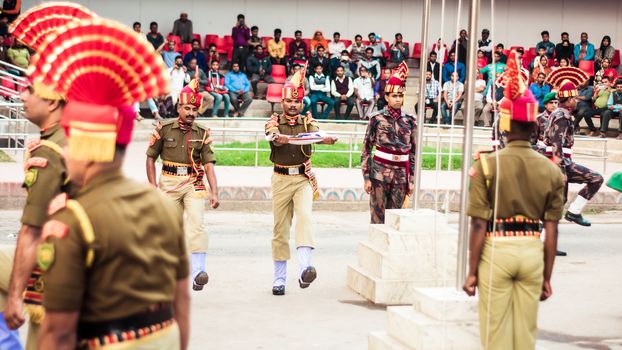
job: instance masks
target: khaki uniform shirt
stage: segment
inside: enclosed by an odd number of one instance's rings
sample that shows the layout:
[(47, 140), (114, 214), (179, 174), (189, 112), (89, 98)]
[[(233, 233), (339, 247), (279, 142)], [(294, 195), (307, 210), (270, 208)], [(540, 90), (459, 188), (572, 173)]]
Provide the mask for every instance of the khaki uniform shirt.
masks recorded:
[[(495, 181), (499, 181), (497, 219), (510, 218), (519, 215), (535, 220), (557, 221), (561, 219), (564, 200), (564, 178), (559, 168), (545, 157), (532, 149), (529, 142), (516, 140), (510, 143), (503, 149), (498, 152), (500, 175), (496, 175), (496, 157), (494, 153), (480, 155), (486, 160), (489, 176), (485, 176), (481, 159), (476, 161), (470, 171), (469, 201), (467, 215), (488, 220), (492, 220), (493, 210), (495, 203)], [(488, 177), (489, 183), (485, 183)]]
[[(163, 161), (167, 161), (184, 164), (191, 164), (204, 165), (208, 163), (215, 163), (216, 161), (211, 145), (212, 140), (209, 133), (209, 130), (197, 124), (196, 122), (192, 124), (191, 130), (186, 133), (182, 133), (178, 120), (172, 119), (159, 123), (156, 127), (150, 140), (150, 145), (146, 153), (147, 156), (156, 159), (160, 156)], [(192, 161), (189, 153), (192, 152)]]
[[(300, 133), (311, 132), (319, 132), (319, 127), (317, 121), (312, 118), (310, 114), (306, 116), (299, 115), (293, 124), (290, 123), (287, 117), (283, 114), (280, 115), (275, 113), (268, 122), (265, 127), (266, 135), (277, 133), (285, 135), (296, 135)], [(290, 144), (280, 145), (275, 145), (272, 141), (270, 144), (271, 150), (270, 159), (273, 163), (286, 166), (299, 165), (309, 160), (312, 153), (312, 145), (306, 145), (303, 146)]]
[[(50, 206), (50, 212), (56, 210), (44, 227), (42, 235), (47, 242), (39, 246), (38, 258), (39, 266), (43, 267), (41, 262), (45, 259), (49, 267), (44, 275), (46, 289), (43, 304), (47, 311), (60, 312), (80, 311), (80, 321), (97, 322), (113, 320), (146, 311), (154, 303), (173, 302), (177, 281), (189, 277), (189, 267), (182, 225), (182, 214), (180, 208), (158, 191), (123, 177), (120, 170), (100, 174), (80, 190), (75, 199), (82, 207), (93, 229), (95, 240), (90, 246), (94, 249), (93, 266), (87, 267), (85, 263), (89, 246), (84, 239), (85, 221), (57, 197)], [(47, 257), (42, 255), (43, 248), (47, 249)]]

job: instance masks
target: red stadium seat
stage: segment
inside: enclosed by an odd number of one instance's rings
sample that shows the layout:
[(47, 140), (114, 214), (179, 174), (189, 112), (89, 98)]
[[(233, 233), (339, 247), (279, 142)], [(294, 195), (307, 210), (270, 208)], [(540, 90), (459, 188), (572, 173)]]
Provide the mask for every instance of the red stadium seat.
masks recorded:
[(352, 40), (342, 39), (341, 40), (344, 44), (347, 49), (352, 43)]
[(286, 55), (292, 55), (288, 52), (289, 50), (289, 46), (291, 42), (295, 41), (295, 38), (288, 37), (284, 37), (281, 39), (285, 42), (286, 48)]
[(410, 56), (414, 59), (421, 59), (421, 43), (417, 42), (418, 43), (414, 43), (414, 47), (412, 52), (412, 56)]
[(582, 70), (586, 73), (591, 76), (594, 76), (594, 61), (590, 61), (582, 60), (583, 61), (579, 61), (579, 63), (578, 68)]
[(362, 41), (363, 45), (368, 46), (372, 43), (368, 40), (364, 40)]
[(178, 36), (173, 35), (169, 35), (167, 38), (168, 41), (175, 41), (175, 51), (180, 52), (181, 52), (182, 48), (181, 43), (181, 38)]
[(390, 45), (389, 42), (385, 41), (383, 41), (383, 43), (385, 46), (386, 50), (384, 56), (388, 58), (390, 57), (390, 53), (389, 49)]
[(506, 49), (503, 50), (504, 55), (508, 56), (510, 52), (510, 50)]
[(511, 46), (510, 49), (510, 51), (514, 50), (518, 50), (519, 48), (524, 50), (525, 49), (521, 46)]
[(612, 59), (612, 67), (616, 67), (620, 65), (621, 61), (620, 56), (620, 50), (615, 50), (614, 55)]
[(523, 54), (522, 59), (523, 67), (528, 70), (530, 65), (533, 60), (533, 58), (529, 52), (530, 51), (528, 51)]
[(279, 83), (281, 84), (285, 82), (287, 76), (286, 75), (286, 66), (284, 65), (272, 65), (272, 70), (271, 75), (275, 82), (275, 83)]
[(16, 85), (14, 81), (11, 77), (5, 76), (1, 76), (0, 81), (1, 79), (1, 84), (2, 88), (0, 91), (0, 95), (1, 95), (6, 98), (15, 97), (14, 91), (16, 90)]
[(306, 45), (307, 49), (306, 55), (309, 55), (310, 51), (310, 43), (311, 39), (303, 39), (305, 38), (301, 39)]
[(537, 56), (537, 52), (535, 47), (530, 47), (529, 50), (530, 55), (533, 57)]
[(201, 41), (201, 35), (196, 33), (193, 33), (192, 35), (192, 39), (195, 40), (195, 39), (199, 41), (199, 44), (202, 48), (203, 43)]
[(204, 48), (208, 48), (210, 43), (215, 43), (218, 38), (218, 35), (210, 34), (206, 34), (205, 37), (204, 44)]
[(262, 44), (264, 48), (267, 48), (269, 40), (273, 39), (273, 37), (271, 36), (262, 36), (261, 39)]
[(283, 84), (280, 84), (272, 83), (267, 85), (266, 96), (266, 101), (270, 103), (271, 105), (271, 112), (274, 113), (274, 107), (275, 103), (280, 103), (282, 99), (282, 92)]
[(188, 52), (192, 51), (192, 44), (187, 43), (183, 43), (185, 44), (182, 44), (182, 57), (184, 57)]

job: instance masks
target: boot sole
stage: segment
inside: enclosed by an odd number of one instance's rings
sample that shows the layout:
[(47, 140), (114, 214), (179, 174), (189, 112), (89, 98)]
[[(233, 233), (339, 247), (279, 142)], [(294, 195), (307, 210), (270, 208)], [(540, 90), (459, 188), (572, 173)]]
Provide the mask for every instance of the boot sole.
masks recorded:
[(300, 288), (304, 289), (309, 287), (312, 282), (316, 279), (317, 275), (316, 269), (312, 267), (308, 267), (302, 274), (301, 278), (299, 278), (299, 282)]
[(195, 278), (193, 282), (193, 290), (198, 291), (203, 290), (204, 286), (208, 283), (209, 279), (209, 276), (204, 272), (200, 272)]

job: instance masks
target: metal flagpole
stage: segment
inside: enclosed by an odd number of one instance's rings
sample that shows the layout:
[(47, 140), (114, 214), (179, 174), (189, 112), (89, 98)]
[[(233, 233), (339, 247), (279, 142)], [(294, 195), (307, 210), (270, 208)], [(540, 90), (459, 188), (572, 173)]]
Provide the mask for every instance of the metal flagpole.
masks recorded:
[(456, 289), (461, 290), (466, 277), (467, 260), (468, 252), (468, 231), (469, 227), (467, 214), (468, 188), (469, 177), (468, 174), (472, 157), (472, 148), (473, 128), (475, 112), (473, 104), (474, 102), (476, 73), (477, 43), (476, 34), (478, 30), (478, 21), (480, 6), (480, 0), (471, 0), (469, 20), (469, 32), (471, 36), (469, 43), (467, 59), (466, 92), (466, 117), (464, 121), (464, 134), (462, 158), (461, 189), (460, 199), (459, 232), (457, 266)]
[(431, 4), (431, 0), (424, 0), (423, 3), (421, 41), (421, 51), (419, 75), (420, 81), (418, 101), (417, 120), (416, 156), (413, 201), (414, 209), (417, 210), (420, 208), (420, 196), (422, 167), (423, 140), (425, 116), (425, 92), (426, 84), (425, 75), (427, 64), (427, 60), (428, 54), (427, 50), (428, 42), (428, 30)]

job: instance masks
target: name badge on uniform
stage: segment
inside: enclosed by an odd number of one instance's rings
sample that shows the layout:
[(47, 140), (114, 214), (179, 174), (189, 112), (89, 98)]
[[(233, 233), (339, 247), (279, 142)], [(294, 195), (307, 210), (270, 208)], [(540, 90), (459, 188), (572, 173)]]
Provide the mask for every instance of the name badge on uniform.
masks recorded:
[(300, 174), (299, 168), (295, 168), (291, 167), (293, 168), (288, 168), (288, 174), (291, 175), (296, 175)]
[(185, 167), (177, 167), (177, 175), (182, 175), (180, 176), (188, 175), (188, 167), (184, 166)]

